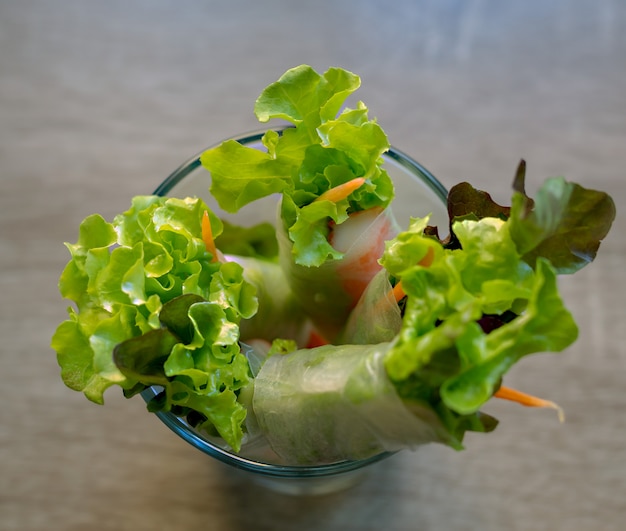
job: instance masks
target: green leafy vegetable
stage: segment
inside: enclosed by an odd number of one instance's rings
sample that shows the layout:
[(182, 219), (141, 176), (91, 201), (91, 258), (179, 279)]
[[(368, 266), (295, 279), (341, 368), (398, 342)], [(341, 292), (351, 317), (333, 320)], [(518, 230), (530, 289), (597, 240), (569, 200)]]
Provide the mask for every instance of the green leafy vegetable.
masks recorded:
[[(511, 236), (524, 260), (532, 265), (541, 257), (547, 258), (560, 274), (574, 273), (594, 260), (601, 242), (608, 233), (616, 214), (615, 204), (607, 193), (586, 188), (576, 183), (568, 182), (562, 177), (546, 179), (532, 200), (524, 191), (526, 165), (523, 159), (518, 168), (513, 185), (514, 190), (510, 207), (502, 206), (494, 202), (488, 193), (476, 189), (468, 183), (458, 183), (449, 191), (448, 208), (451, 224), (456, 219), (470, 218), (497, 217), (505, 220), (510, 219), (510, 229)], [(446, 247), (452, 248), (458, 245), (453, 231)], [(435, 235), (436, 230), (431, 227), (428, 232)]]
[(244, 227), (233, 224), (223, 220), (223, 231), (217, 238), (215, 243), (221, 251), (225, 254), (247, 257), (259, 258), (269, 260), (276, 260), (278, 255), (278, 246), (275, 228), (271, 223), (262, 223), (249, 227)]
[[(280, 118), (294, 125), (279, 133), (269, 129), (262, 139), (266, 151), (243, 146), (234, 141), (228, 141), (201, 154), (201, 162), (212, 174), (211, 192), (224, 210), (235, 212), (248, 203), (275, 193), (283, 194), (281, 217), (294, 245), (294, 258), (296, 263), (307, 266), (317, 266), (330, 259), (337, 259), (343, 256), (328, 243), (329, 222), (342, 223), (350, 212), (388, 205), (393, 196), (393, 186), (387, 173), (381, 166), (381, 155), (390, 147), (386, 136), (378, 124), (367, 117), (367, 109), (363, 103), (358, 103), (357, 108), (340, 110), (346, 99), (361, 85), (358, 76), (339, 68), (331, 68), (321, 76), (309, 66), (303, 65), (288, 71), (277, 81), (266, 88), (256, 101), (255, 112), (261, 123)], [(314, 202), (323, 192), (358, 177), (366, 178), (366, 183), (344, 200), (336, 204), (328, 201)]]
[(83, 392), (92, 402), (103, 403), (104, 390), (113, 385), (120, 385), (128, 397), (152, 385), (161, 386), (165, 391), (149, 404), (149, 410), (191, 409), (203, 416), (204, 429), (214, 429), (235, 449), (239, 448), (246, 411), (236, 398), (239, 390), (249, 382), (250, 375), (247, 361), (238, 345), (240, 321), (253, 317), (257, 310), (256, 289), (244, 279), (242, 266), (233, 262), (223, 263), (214, 261), (201, 238), (201, 217), (208, 210), (215, 235), (221, 234), (222, 224), (201, 200), (139, 196), (134, 199), (131, 208), (108, 223), (99, 215), (89, 216), (81, 225), (77, 244), (67, 244), (72, 257), (61, 275), (59, 286), (62, 295), (75, 303), (69, 310), (69, 319), (60, 324), (52, 339), (52, 347), (56, 350), (64, 381), (71, 388)]
[[(455, 221), (453, 228), (461, 249), (447, 249), (439, 242), (423, 233), (427, 219), (414, 219), (409, 229), (388, 245), (382, 263), (391, 274), (400, 279), (407, 298), (401, 328), (386, 358), (387, 371), (405, 400), (427, 400), (442, 419), (460, 437), (459, 422), (471, 426), (482, 426), (480, 408), (493, 395), (506, 371), (523, 356), (536, 352), (562, 350), (577, 338), (577, 329), (573, 319), (562, 303), (556, 287), (556, 272), (546, 259), (539, 259), (536, 270), (522, 260), (509, 233), (509, 225), (500, 219), (487, 217), (479, 220)], [(483, 330), (479, 323), (484, 315), (503, 315), (511, 312), (519, 316), (507, 322), (502, 321), (494, 331)], [(434, 250), (434, 259), (428, 266), (416, 265), (430, 247)]]
[(547, 257), (559, 273), (574, 273), (594, 260), (602, 239), (607, 235), (615, 215), (615, 204), (609, 195), (603, 192), (587, 189), (575, 183), (571, 183), (562, 178), (553, 178), (545, 181), (537, 193), (531, 207), (528, 199), (521, 193), (514, 193), (511, 211), (511, 234), (525, 261), (532, 264), (540, 257)]

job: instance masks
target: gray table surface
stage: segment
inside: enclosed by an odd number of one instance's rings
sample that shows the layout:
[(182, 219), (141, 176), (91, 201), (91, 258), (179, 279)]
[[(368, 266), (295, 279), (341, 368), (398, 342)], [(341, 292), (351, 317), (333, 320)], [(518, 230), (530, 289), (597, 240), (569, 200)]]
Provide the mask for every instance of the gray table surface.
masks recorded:
[(0, 530), (294, 529), (363, 530), (618, 530), (626, 519), (625, 311), (626, 289), (623, 280), (626, 220), (620, 212), (595, 264), (562, 283), (564, 296), (580, 324), (580, 340), (564, 353), (539, 355), (514, 368), (507, 383), (555, 400), (566, 410), (567, 422), (559, 424), (554, 413), (494, 402), (488, 409), (502, 420), (495, 434), (469, 436), (461, 453), (437, 445), (399, 454), (371, 472), (359, 486), (340, 494), (311, 498), (288, 497), (265, 490), (188, 446), (146, 411), (140, 398), (127, 401), (111, 390), (102, 408), (63, 386), (49, 340), (66, 309), (56, 290), (57, 278), (68, 257), (63, 241), (75, 241), (80, 220), (94, 211), (109, 217), (127, 208), (131, 196), (149, 192), (184, 159), (226, 136), (259, 127), (251, 108), (261, 89), (289, 68), (305, 62), (322, 71), (332, 65), (351, 69), (364, 79), (358, 94), (384, 127), (394, 145), (421, 161), (447, 186), (466, 179), (506, 200), (517, 160), (526, 158), (530, 191), (546, 177), (558, 175), (611, 193), (620, 209), (626, 197), (626, 4), (618, 0), (501, 2), (494, 0), (394, 1), (190, 1), (0, 0), (0, 431)]

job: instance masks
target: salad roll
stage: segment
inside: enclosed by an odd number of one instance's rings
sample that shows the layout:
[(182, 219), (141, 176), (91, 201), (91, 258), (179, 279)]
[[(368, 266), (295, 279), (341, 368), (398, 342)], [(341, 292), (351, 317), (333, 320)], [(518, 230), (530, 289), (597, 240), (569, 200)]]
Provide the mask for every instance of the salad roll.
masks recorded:
[[(346, 322), (372, 279), (382, 268), (379, 262), (385, 248), (385, 242), (393, 238), (398, 233), (399, 229), (393, 217), (391, 209), (372, 209), (356, 213), (333, 233), (349, 232), (353, 237), (340, 248), (343, 254), (341, 259), (327, 261), (318, 266), (311, 267), (298, 264), (293, 258), (293, 245), (283, 227), (279, 226), (277, 231), (280, 253), (280, 263), (288, 283), (298, 301), (303, 305), (303, 311), (308, 315), (318, 332), (329, 342), (337, 342)], [(352, 230), (353, 223), (358, 225)]]
[(365, 345), (325, 346), (269, 356), (254, 381), (253, 411), (260, 430), (274, 451), (285, 462), (295, 464), (319, 464), (367, 458), (385, 451), (395, 451), (431, 442), (447, 442), (450, 436), (434, 410), (427, 405), (414, 403), (411, 410), (402, 401), (388, 377), (383, 363), (389, 348), (388, 344)]
[[(259, 121), (280, 120), (289, 122), (292, 126), (279, 132), (268, 129), (262, 140), (265, 151), (243, 146), (231, 139), (203, 153), (200, 160), (211, 175), (211, 192), (224, 210), (233, 212), (262, 197), (278, 193), (280, 198), (277, 227), (282, 266), (291, 289), (320, 332), (332, 341), (371, 278), (381, 269), (377, 261), (382, 251), (384, 241), (398, 232), (389, 208), (393, 195), (393, 184), (382, 164), (382, 156), (389, 148), (387, 137), (376, 121), (369, 118), (367, 107), (360, 101), (354, 109), (342, 107), (345, 101), (360, 85), (359, 77), (342, 69), (332, 68), (321, 75), (306, 64), (289, 70), (277, 81), (266, 88), (256, 101), (255, 112)], [(339, 240), (359, 241), (358, 249)]]
[[(254, 382), (254, 414), (274, 450), (287, 460), (311, 463), (367, 457), (372, 453), (391, 451), (436, 441), (460, 449), (465, 431), (491, 431), (497, 422), (480, 410), (494, 395), (526, 403), (526, 394), (520, 399), (501, 385), (508, 370), (523, 357), (540, 352), (561, 352), (577, 339), (578, 327), (558, 292), (557, 274), (575, 272), (591, 262), (614, 217), (614, 205), (606, 194), (558, 179), (548, 179), (532, 200), (525, 195), (519, 178), (510, 208), (489, 204), (489, 214), (496, 208), (507, 216), (484, 215), (481, 207), (474, 215), (452, 216), (450, 238), (444, 243), (437, 238), (428, 218), (413, 218), (408, 229), (389, 241), (380, 262), (385, 269), (375, 276), (350, 318), (344, 337), (346, 345), (331, 345), (268, 358)], [(465, 198), (486, 195), (463, 183)], [(451, 213), (460, 197), (458, 188), (451, 191)], [(531, 405), (557, 407), (553, 403), (536, 399)]]

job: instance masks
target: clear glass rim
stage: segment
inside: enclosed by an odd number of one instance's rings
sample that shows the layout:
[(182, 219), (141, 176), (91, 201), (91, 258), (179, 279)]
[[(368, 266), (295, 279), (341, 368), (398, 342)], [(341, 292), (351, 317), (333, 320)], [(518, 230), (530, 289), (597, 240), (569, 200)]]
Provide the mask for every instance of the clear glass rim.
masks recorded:
[[(305, 478), (325, 477), (355, 471), (389, 457), (396, 452), (383, 452), (361, 460), (349, 460), (317, 465), (282, 465), (257, 461), (233, 453), (212, 443), (204, 438), (181, 418), (169, 412), (160, 411), (154, 414), (170, 429), (180, 437), (204, 453), (226, 464), (240, 469), (270, 477), (300, 479)], [(383, 159), (387, 158), (392, 160), (410, 173), (419, 177), (444, 204), (447, 199), (447, 190), (427, 169), (414, 159), (392, 146), (388, 151), (383, 154)], [(186, 177), (201, 166), (200, 152), (182, 164), (167, 177), (154, 191), (155, 195), (165, 196)], [(230, 138), (244, 145), (259, 142), (267, 130), (249, 132)], [(147, 403), (158, 393), (154, 388), (148, 388), (140, 394)], [(273, 129), (279, 133), (290, 126)]]
[[(418, 174), (426, 185), (445, 203), (447, 200), (448, 191), (438, 179), (428, 170), (421, 164), (407, 154), (392, 146), (383, 154), (383, 158), (387, 158), (391, 159), (404, 168), (414, 174)], [(154, 190), (153, 194), (162, 196), (166, 195), (183, 179), (189, 174), (201, 166), (200, 155), (205, 149), (182, 164), (175, 170)], [(245, 145), (260, 141), (267, 130), (253, 131), (229, 138)], [(279, 133), (292, 126), (274, 128), (273, 130)]]

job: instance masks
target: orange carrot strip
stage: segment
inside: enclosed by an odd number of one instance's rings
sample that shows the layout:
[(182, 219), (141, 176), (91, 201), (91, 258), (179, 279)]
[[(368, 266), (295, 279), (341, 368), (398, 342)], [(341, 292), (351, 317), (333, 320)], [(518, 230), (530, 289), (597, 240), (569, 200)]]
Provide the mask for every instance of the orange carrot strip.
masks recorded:
[(346, 198), (354, 191), (364, 184), (366, 180), (360, 177), (359, 178), (355, 178), (342, 184), (332, 188), (323, 193), (315, 199), (315, 201), (326, 200), (336, 203)]
[(497, 398), (512, 401), (528, 407), (536, 407), (551, 408), (556, 410), (558, 414), (560, 422), (564, 422), (564, 413), (561, 407), (555, 403), (514, 389), (503, 386), (502, 385), (494, 395)]
[(432, 264), (434, 260), (434, 248), (432, 247), (428, 247), (428, 249), (426, 253), (422, 259), (418, 262), (418, 265), (420, 265), (424, 267), (430, 267)]
[(205, 211), (202, 220), (202, 238), (206, 246), (207, 251), (212, 254), (212, 262), (218, 261), (218, 256), (217, 249), (213, 237), (208, 211)]
[(392, 289), (391, 291), (391, 295), (396, 302), (397, 303), (399, 303), (406, 295), (402, 286), (402, 285), (401, 281), (398, 281)]

